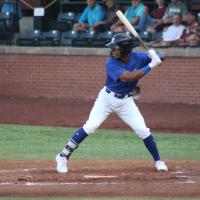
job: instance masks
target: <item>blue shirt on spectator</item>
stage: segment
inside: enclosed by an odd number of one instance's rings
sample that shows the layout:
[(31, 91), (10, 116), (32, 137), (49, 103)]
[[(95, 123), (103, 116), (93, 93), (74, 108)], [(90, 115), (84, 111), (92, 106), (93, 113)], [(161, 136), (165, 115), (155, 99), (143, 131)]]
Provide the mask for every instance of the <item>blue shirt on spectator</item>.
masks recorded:
[(139, 17), (137, 16), (141, 17), (143, 15), (144, 9), (144, 5), (143, 3), (139, 3), (139, 5), (135, 8), (132, 6), (128, 7), (127, 10), (126, 10), (124, 15), (126, 16), (130, 23), (131, 22), (132, 22), (134, 18)]
[(97, 4), (96, 4), (94, 8), (90, 8), (89, 6), (85, 8), (85, 9), (79, 20), (80, 25), (81, 24), (83, 23), (87, 23), (91, 26), (93, 26), (95, 23), (103, 20), (105, 16), (105, 11), (102, 6), (101, 6)]

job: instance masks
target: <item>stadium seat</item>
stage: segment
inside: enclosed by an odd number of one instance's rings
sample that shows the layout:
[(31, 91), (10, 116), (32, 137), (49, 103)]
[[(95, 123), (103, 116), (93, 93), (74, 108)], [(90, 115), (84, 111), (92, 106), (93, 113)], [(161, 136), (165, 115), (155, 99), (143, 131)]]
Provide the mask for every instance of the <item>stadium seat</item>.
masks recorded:
[(42, 37), (39, 42), (39, 45), (42, 46), (58, 46), (60, 43), (61, 36), (61, 32), (57, 30), (51, 30), (47, 32), (43, 32)]
[(2, 44), (11, 45), (12, 43), (12, 41), (14, 34), (8, 30), (6, 25), (5, 22), (6, 21), (0, 21), (0, 44)]
[(82, 14), (83, 13), (76, 13), (75, 15), (74, 22), (78, 22)]
[(143, 31), (139, 33), (140, 36), (143, 41), (147, 42), (152, 40), (152, 34), (150, 32), (146, 31)]
[(60, 46), (72, 46), (74, 41), (78, 40), (79, 36), (79, 32), (77, 31), (70, 30), (72, 31), (63, 32), (61, 37)]
[(59, 13), (58, 16), (57, 21), (54, 21), (50, 22), (50, 25), (51, 29), (60, 30), (58, 31), (64, 32), (68, 30), (72, 29), (73, 24), (75, 20), (75, 13), (73, 12), (67, 12), (65, 13)]
[(41, 40), (41, 31), (39, 30), (34, 30), (32, 31), (26, 32), (26, 33), (18, 37), (17, 41), (17, 45), (22, 46), (36, 46), (38, 45), (40, 40)]
[(94, 31), (88, 31), (86, 32), (81, 32), (80, 35), (79, 39), (73, 42), (73, 46), (84, 47), (90, 47), (92, 46), (92, 42), (96, 39), (96, 32)]
[(197, 15), (197, 19), (200, 24), (200, 12), (198, 12)]
[(105, 44), (109, 42), (111, 39), (113, 35), (113, 32), (111, 31), (104, 31), (106, 32), (102, 32), (98, 33), (96, 38), (92, 43), (93, 46), (100, 47), (105, 47)]
[(14, 32), (18, 32), (19, 27), (18, 26), (18, 18), (15, 16), (17, 15), (10, 12), (0, 12), (0, 21), (4, 21), (6, 25), (7, 30), (10, 31)]

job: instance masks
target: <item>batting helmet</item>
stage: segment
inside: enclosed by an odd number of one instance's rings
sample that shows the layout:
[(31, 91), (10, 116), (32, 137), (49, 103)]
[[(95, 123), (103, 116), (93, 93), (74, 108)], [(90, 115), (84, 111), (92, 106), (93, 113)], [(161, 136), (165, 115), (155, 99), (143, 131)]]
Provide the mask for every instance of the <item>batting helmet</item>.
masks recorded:
[(125, 33), (117, 33), (119, 34), (115, 34), (112, 38), (110, 42), (111, 43), (106, 44), (106, 47), (108, 47), (112, 49), (119, 49), (122, 55), (123, 54), (127, 54), (131, 52), (134, 46), (134, 40), (129, 34)]

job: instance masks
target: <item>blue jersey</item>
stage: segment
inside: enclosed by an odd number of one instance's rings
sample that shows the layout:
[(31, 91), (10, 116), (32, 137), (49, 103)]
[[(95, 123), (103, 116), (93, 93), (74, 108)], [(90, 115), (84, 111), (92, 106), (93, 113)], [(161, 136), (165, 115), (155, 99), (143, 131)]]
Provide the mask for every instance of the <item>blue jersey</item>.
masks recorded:
[(138, 70), (148, 65), (151, 61), (152, 60), (148, 57), (147, 53), (140, 52), (138, 53), (132, 52), (128, 63), (123, 62), (119, 60), (109, 57), (106, 63), (106, 72), (107, 76), (106, 81), (106, 86), (107, 88), (115, 93), (120, 94), (127, 94), (131, 92), (135, 89), (138, 82), (138, 80), (136, 80), (129, 82), (121, 81), (119, 78), (123, 72), (127, 71), (131, 71)]

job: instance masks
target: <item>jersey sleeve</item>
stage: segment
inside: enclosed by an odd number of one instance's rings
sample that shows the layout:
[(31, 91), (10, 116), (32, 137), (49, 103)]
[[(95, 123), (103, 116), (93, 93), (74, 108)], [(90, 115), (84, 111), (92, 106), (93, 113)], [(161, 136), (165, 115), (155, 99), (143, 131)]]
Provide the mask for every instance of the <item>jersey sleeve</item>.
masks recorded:
[(79, 20), (79, 24), (81, 24), (87, 22), (88, 6), (87, 9), (86, 7), (82, 14)]
[(138, 62), (141, 64), (139, 65), (140, 67), (139, 66), (140, 69), (148, 65), (151, 61), (151, 60), (148, 55), (147, 52), (140, 52), (136, 55), (138, 55)]
[(120, 67), (119, 63), (115, 62), (112, 62), (112, 60), (109, 61), (109, 59), (106, 63), (106, 70), (108, 75), (115, 81), (117, 81), (123, 72), (124, 73), (126, 70), (124, 68)]

